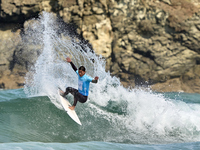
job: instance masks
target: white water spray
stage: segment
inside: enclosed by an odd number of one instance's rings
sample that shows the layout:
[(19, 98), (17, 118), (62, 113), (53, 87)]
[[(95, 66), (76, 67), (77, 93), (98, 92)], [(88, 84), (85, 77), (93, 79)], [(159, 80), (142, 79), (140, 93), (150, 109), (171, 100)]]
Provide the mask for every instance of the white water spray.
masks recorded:
[(36, 62), (33, 68), (29, 72), (26, 77), (26, 84), (24, 89), (26, 94), (30, 96), (39, 96), (44, 95), (48, 96), (55, 105), (60, 108), (60, 102), (57, 101), (58, 97), (55, 94), (59, 86), (64, 90), (68, 86), (77, 87), (77, 78), (73, 77), (77, 75), (72, 69), (70, 65), (65, 60), (66, 56), (70, 56), (73, 62), (77, 67), (81, 65), (85, 66), (88, 74), (93, 77), (97, 75), (102, 79), (105, 78), (106, 74), (107, 74), (104, 69), (105, 63), (102, 58), (103, 57), (97, 56), (92, 52), (90, 48), (84, 45), (78, 38), (70, 36), (67, 32), (59, 33), (58, 32), (60, 26), (56, 20), (58, 19), (52, 14), (45, 12), (43, 12), (39, 19), (33, 24), (31, 29), (26, 31), (26, 36), (36, 34), (32, 37), (39, 39), (31, 41), (39, 41), (41, 48), (41, 53)]
[[(41, 53), (35, 65), (26, 77), (26, 84), (24, 90), (30, 96), (39, 95), (37, 96), (45, 95), (49, 97), (52, 103), (59, 108), (61, 108), (60, 103), (58, 100), (57, 90), (58, 86), (64, 90), (68, 85), (77, 89), (77, 76), (69, 64), (65, 60), (65, 56), (70, 56), (72, 60), (77, 67), (81, 65), (86, 67), (87, 74), (93, 77), (98, 75), (100, 79), (98, 84), (91, 84), (89, 98), (87, 102), (89, 108), (87, 110), (93, 115), (103, 117), (108, 120), (113, 127), (115, 131), (122, 135), (121, 137), (116, 137), (116, 142), (118, 142), (126, 137), (129, 140), (146, 140), (150, 142), (164, 141), (168, 142), (190, 140), (192, 141), (199, 140), (200, 130), (200, 125), (198, 120), (200, 120), (199, 105), (190, 106), (182, 102), (177, 102), (166, 98), (161, 94), (157, 94), (140, 90), (129, 90), (120, 85), (119, 79), (115, 77), (111, 77), (109, 73), (105, 72), (105, 62), (101, 57), (92, 52), (90, 48), (85, 45), (77, 38), (70, 35), (70, 33), (65, 33), (58, 34), (59, 26), (55, 16), (49, 13), (44, 12), (34, 25), (34, 29), (27, 31), (27, 34), (37, 34), (33, 37), (38, 38), (41, 43)], [(101, 108), (106, 108), (105, 110)]]

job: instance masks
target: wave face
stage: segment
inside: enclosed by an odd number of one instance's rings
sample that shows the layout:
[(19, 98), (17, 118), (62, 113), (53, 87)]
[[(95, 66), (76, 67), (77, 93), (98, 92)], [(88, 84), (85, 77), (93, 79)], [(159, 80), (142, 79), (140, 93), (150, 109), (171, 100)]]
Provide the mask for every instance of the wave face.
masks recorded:
[[(65, 30), (54, 15), (45, 12), (36, 20), (31, 29), (26, 30), (25, 37), (34, 38), (30, 41), (41, 43), (41, 53), (34, 66), (26, 76), (26, 84), (23, 90), (18, 91), (22, 96), (21, 98), (16, 95), (8, 100), (9, 94), (3, 95), (8, 91), (3, 91), (1, 103), (1, 119), (3, 123), (1, 130), (1, 142), (37, 141), (46, 142), (68, 142), (100, 141), (124, 143), (143, 143), (147, 144), (152, 143), (193, 142), (200, 140), (200, 125), (199, 123), (200, 117), (199, 95), (194, 95), (188, 99), (180, 96), (177, 93), (167, 94), (154, 93), (148, 90), (134, 89), (127, 89), (120, 85), (119, 79), (111, 76), (109, 72), (105, 72), (105, 62), (101, 56), (97, 56), (82, 40), (71, 34), (69, 29)], [(83, 125), (79, 126), (71, 119), (62, 108), (57, 93), (57, 87), (64, 89), (69, 86), (77, 88), (78, 82), (77, 76), (69, 64), (64, 60), (66, 56), (70, 56), (77, 67), (82, 65), (86, 67), (87, 74), (93, 77), (99, 76), (99, 83), (90, 85), (90, 92), (88, 101), (83, 104), (77, 103), (76, 111)], [(68, 99), (73, 103), (73, 97), (68, 94)]]
[[(129, 91), (126, 95), (132, 95), (130, 101), (124, 96), (114, 101), (110, 101), (104, 106), (98, 103), (97, 102), (102, 98), (94, 97), (92, 91), (90, 99), (86, 104), (78, 104), (77, 109), (77, 113), (83, 125), (81, 126), (77, 124), (69, 117), (65, 111), (56, 107), (47, 96), (27, 97), (22, 89), (1, 91), (0, 92), (1, 101), (0, 99), (0, 143), (25, 142), (36, 141), (46, 143), (65, 143), (99, 141), (134, 144), (148, 144), (155, 143), (160, 144), (164, 143), (185, 142), (194, 142), (199, 140), (199, 104), (199, 94), (188, 94), (168, 93), (164, 95), (141, 91)], [(189, 101), (187, 97), (192, 97), (194, 101)], [(73, 99), (71, 96), (69, 98), (72, 103)]]

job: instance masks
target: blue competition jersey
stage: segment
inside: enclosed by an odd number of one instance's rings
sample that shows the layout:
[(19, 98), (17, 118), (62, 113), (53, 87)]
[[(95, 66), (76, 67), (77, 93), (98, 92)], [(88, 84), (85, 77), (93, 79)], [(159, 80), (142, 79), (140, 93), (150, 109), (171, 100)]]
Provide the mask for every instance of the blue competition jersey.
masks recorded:
[(79, 93), (80, 93), (85, 96), (88, 96), (89, 92), (89, 86), (90, 82), (94, 79), (93, 78), (87, 75), (86, 74), (81, 77), (80, 76), (78, 72), (78, 69), (76, 72), (78, 76), (78, 89)]

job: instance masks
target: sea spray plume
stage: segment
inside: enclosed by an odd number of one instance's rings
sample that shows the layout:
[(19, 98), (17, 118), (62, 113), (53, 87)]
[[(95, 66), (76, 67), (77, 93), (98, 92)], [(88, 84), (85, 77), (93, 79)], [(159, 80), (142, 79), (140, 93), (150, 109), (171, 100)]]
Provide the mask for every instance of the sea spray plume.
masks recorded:
[[(75, 65), (78, 66), (82, 65), (86, 67), (87, 72), (90, 76), (94, 76), (98, 75), (100, 79), (98, 84), (91, 84), (89, 99), (84, 105), (78, 105), (79, 107), (78, 111), (83, 111), (79, 117), (83, 124), (82, 130), (89, 131), (83, 134), (87, 136), (87, 140), (93, 140), (110, 141), (132, 143), (159, 143), (188, 141), (196, 141), (199, 139), (200, 131), (199, 119), (200, 120), (199, 106), (190, 106), (183, 102), (165, 98), (162, 94), (155, 93), (138, 89), (127, 89), (121, 86), (119, 79), (111, 76), (109, 72), (105, 72), (105, 63), (103, 59), (95, 54), (87, 45), (74, 35), (72, 36), (63, 29), (65, 34), (60, 33), (62, 25), (59, 24), (56, 17), (50, 13), (43, 12), (43, 13), (36, 21), (32, 30), (28, 30), (26, 35), (33, 35), (34, 39), (29, 39), (30, 43), (32, 41), (40, 43), (41, 49), (39, 50), (40, 54), (34, 66), (29, 72), (26, 77), (26, 84), (24, 89), (27, 94), (31, 96), (38, 95), (38, 96), (45, 95), (49, 97), (51, 101), (56, 107), (61, 108), (57, 95), (57, 88), (60, 87), (63, 89), (68, 86), (71, 86), (77, 88), (77, 76), (68, 63), (64, 60), (66, 56), (70, 56)], [(100, 120), (100, 125), (97, 125)]]
[(53, 51), (52, 53), (53, 47), (52, 41), (54, 40), (54, 31), (52, 27), (53, 27), (53, 17), (51, 22), (50, 16), (43, 12), (43, 16), (40, 16), (39, 19), (33, 19), (31, 23), (32, 24), (27, 27), (31, 27), (26, 30), (26, 33), (24, 37), (23, 35), (23, 39), (28, 39), (29, 44), (36, 45), (37, 43), (40, 47), (40, 55), (37, 60), (34, 66), (28, 74), (32, 74), (32, 77), (26, 76), (26, 85), (30, 87), (32, 88), (30, 89), (26, 89), (25, 85), (25, 90), (31, 90), (28, 94), (33, 95), (40, 93), (41, 94), (45, 89), (44, 87), (48, 77), (47, 74), (51, 72), (47, 72), (51, 70), (51, 66), (55, 57)]
[[(26, 82), (24, 90), (30, 96), (41, 95), (45, 95), (49, 96), (51, 100), (56, 106), (60, 107), (59, 102), (56, 100), (58, 99), (55, 95), (57, 88), (60, 87), (63, 89), (67, 86), (77, 87), (77, 78), (73, 77), (77, 75), (72, 71), (71, 66), (66, 63), (65, 58), (69, 55), (72, 59), (72, 60), (76, 66), (84, 65), (87, 70), (87, 74), (94, 76), (94, 74), (98, 74), (102, 79), (106, 71), (104, 69), (105, 63), (101, 57), (96, 55), (90, 48), (85, 45), (85, 41), (80, 41), (80, 38), (76, 38), (73, 34), (71, 38), (70, 34), (59, 24), (57, 17), (50, 13), (43, 12), (41, 16), (37, 19), (33, 19), (33, 23), (27, 27), (31, 27), (26, 30), (25, 29), (26, 33), (23, 38), (29, 40), (29, 45), (33, 45), (38, 42), (41, 48), (40, 51), (39, 49), (40, 54), (35, 64), (26, 75)], [(59, 33), (62, 29), (64, 33)]]

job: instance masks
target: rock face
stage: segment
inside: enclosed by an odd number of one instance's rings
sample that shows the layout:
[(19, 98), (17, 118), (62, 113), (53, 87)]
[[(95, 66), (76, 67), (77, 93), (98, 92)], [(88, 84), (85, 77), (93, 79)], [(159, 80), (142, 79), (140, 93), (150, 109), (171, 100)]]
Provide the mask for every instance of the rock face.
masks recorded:
[[(142, 0), (138, 1), (134, 0), (101, 0), (97, 1), (93, 0), (54, 0), (56, 1), (48, 0), (1, 0), (0, 15), (0, 31), (2, 35), (0, 52), (1, 56), (0, 65), (0, 88), (14, 88), (22, 86), (24, 80), (23, 78), (29, 65), (33, 64), (34, 61), (26, 60), (25, 56), (32, 52), (33, 58), (37, 58), (38, 52), (29, 51), (24, 49), (20, 43), (20, 38), (21, 28), (26, 26), (25, 24), (30, 18), (35, 17), (42, 11), (54, 12), (58, 16), (62, 18), (65, 22), (76, 24), (78, 33), (91, 43), (95, 52), (105, 57), (107, 62), (106, 70), (110, 70), (111, 74), (119, 77), (125, 86), (150, 86), (153, 90), (166, 92), (167, 91), (176, 91), (195, 92), (200, 93), (200, 47), (199, 42), (200, 38), (200, 18), (199, 5), (198, 1), (178, 0)], [(15, 24), (20, 24), (18, 28)]]

